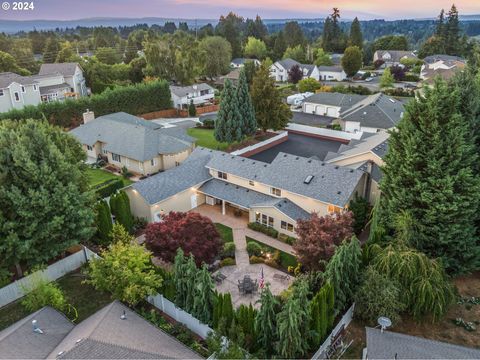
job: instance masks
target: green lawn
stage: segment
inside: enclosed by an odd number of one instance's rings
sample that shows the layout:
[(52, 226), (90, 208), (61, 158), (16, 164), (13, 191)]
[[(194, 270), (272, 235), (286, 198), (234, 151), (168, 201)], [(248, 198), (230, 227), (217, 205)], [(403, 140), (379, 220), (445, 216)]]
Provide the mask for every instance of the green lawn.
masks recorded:
[(218, 223), (215, 223), (217, 230), (220, 234), (224, 243), (231, 242), (233, 242), (233, 232), (231, 228), (222, 224)]
[[(94, 187), (107, 181), (114, 179), (118, 179), (120, 177), (102, 169), (98, 169), (88, 168), (87, 170), (87, 174), (90, 187)], [(132, 181), (124, 178), (123, 181), (125, 186), (129, 185), (130, 184), (134, 182)]]
[(197, 139), (196, 144), (200, 147), (204, 147), (216, 150), (222, 150), (222, 151), (227, 149), (229, 145), (228, 143), (221, 143), (215, 140), (214, 135), (214, 129), (208, 129), (190, 128), (187, 130), (187, 134)]
[[(78, 314), (78, 319), (74, 322), (78, 323), (94, 313), (112, 301), (111, 295), (95, 290), (92, 286), (81, 283), (85, 278), (79, 273), (72, 273), (60, 279), (57, 282), (64, 293), (68, 304), (72, 305), (76, 310)], [(21, 304), (21, 299), (0, 309), (0, 331), (5, 328), (20, 320), (29, 314)]]
[[(255, 242), (268, 252), (273, 253), (276, 251), (280, 251), (280, 265), (284, 270), (288, 270), (288, 266), (292, 266), (294, 267), (296, 266), (298, 262), (295, 256), (284, 252), (280, 250), (267, 245), (254, 239), (247, 236), (246, 239), (247, 243), (253, 241), (251, 242)], [(251, 256), (251, 254), (248, 255)]]

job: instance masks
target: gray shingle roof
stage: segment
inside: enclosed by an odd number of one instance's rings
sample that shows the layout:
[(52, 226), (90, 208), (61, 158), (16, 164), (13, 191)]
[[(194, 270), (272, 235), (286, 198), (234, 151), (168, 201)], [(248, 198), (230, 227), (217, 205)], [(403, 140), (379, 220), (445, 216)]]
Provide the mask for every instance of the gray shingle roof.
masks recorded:
[(59, 73), (65, 76), (73, 76), (75, 73), (76, 67), (79, 66), (78, 63), (52, 63), (50, 64), (42, 64), (39, 73), (39, 75), (50, 74), (55, 73)]
[(108, 151), (139, 161), (146, 161), (151, 159), (160, 154), (169, 154), (181, 152), (191, 147), (195, 140), (186, 134), (184, 129), (168, 128), (164, 128), (160, 125), (126, 113), (120, 112), (99, 117), (70, 131), (81, 143), (92, 146), (98, 141), (107, 144), (103, 147)]
[(168, 198), (191, 187), (202, 183), (211, 178), (206, 165), (213, 155), (213, 150), (201, 148), (196, 148), (188, 158), (179, 166), (135, 183), (130, 186), (137, 191), (146, 200), (148, 204), (152, 205)]
[(383, 57), (384, 54), (388, 53), (391, 55), (391, 59), (389, 59), (389, 61), (396, 62), (400, 62), (401, 59), (405, 57), (410, 58), (417, 58), (417, 57), (412, 51), (392, 50), (377, 50), (376, 52), (379, 57)]
[(199, 83), (201, 84), (197, 84), (188, 86), (170, 86), (170, 92), (174, 94), (179, 97), (183, 97), (193, 93), (198, 92), (204, 90), (210, 90), (214, 91), (214, 88), (213, 88), (209, 85), (205, 83)]
[(395, 358), (402, 359), (480, 359), (480, 350), (427, 339), (419, 337), (407, 335), (386, 331), (382, 333), (380, 329), (375, 329), (366, 327), (367, 349), (367, 353), (368, 359), (391, 359)]
[(372, 149), (371, 151), (381, 158), (383, 159), (386, 154), (388, 151), (388, 140), (385, 140), (385, 141), (378, 145), (373, 148)]
[(456, 56), (449, 55), (443, 54), (433, 54), (435, 55), (428, 56), (423, 59), (424, 61), (425, 62), (429, 64), (439, 61), (457, 61), (466, 62), (466, 60), (460, 57)]
[(334, 65), (332, 66), (318, 66), (319, 71), (332, 72), (343, 72), (343, 70), (342, 66)]
[(246, 188), (239, 186), (217, 179), (211, 179), (202, 185), (198, 190), (205, 194), (221, 199), (248, 209), (251, 207), (273, 207), (286, 215), (295, 221), (298, 219), (305, 219), (309, 217), (309, 213), (304, 210), (289, 200), (282, 198), (278, 198), (271, 196)]
[[(363, 175), (361, 171), (331, 165), (315, 160), (287, 154), (280, 152), (270, 164), (224, 153), (217, 152), (208, 163), (207, 167), (232, 174), (246, 179), (255, 181), (324, 202), (342, 207), (346, 205)], [(308, 184), (304, 183), (305, 178), (310, 175), (314, 175), (313, 180)]]
[(245, 62), (250, 60), (252, 59), (242, 58), (236, 58), (232, 59), (231, 63), (238, 65), (246, 64), (245, 63)]
[(322, 115), (311, 114), (302, 112), (294, 111), (292, 113), (292, 117), (291, 122), (297, 123), (300, 124), (317, 126), (320, 125), (330, 125), (335, 118)]
[(40, 87), (40, 94), (43, 95), (58, 91), (58, 90), (69, 89), (70, 89), (70, 85), (66, 83), (61, 84), (42, 87)]
[(279, 60), (278, 62), (282, 67), (288, 71), (289, 70), (294, 66), (296, 65), (301, 66), (301, 64), (293, 59), (287, 58), (288, 59)]
[[(65, 316), (54, 309), (49, 307), (45, 307), (28, 316), (0, 332), (0, 359), (45, 359), (58, 345), (75, 326)], [(45, 332), (41, 334), (33, 333), (32, 320), (37, 320), (37, 326)]]
[(341, 107), (341, 110), (344, 111), (350, 108), (359, 102), (367, 98), (368, 97), (364, 95), (350, 94), (334, 93), (326, 92), (320, 92), (309, 97), (304, 100), (305, 103), (313, 103), (325, 105), (336, 106)]
[(28, 85), (38, 83), (31, 77), (26, 77), (10, 72), (2, 72), (4, 73), (0, 73), (0, 88), (7, 88), (11, 83), (15, 82), (22, 85)]

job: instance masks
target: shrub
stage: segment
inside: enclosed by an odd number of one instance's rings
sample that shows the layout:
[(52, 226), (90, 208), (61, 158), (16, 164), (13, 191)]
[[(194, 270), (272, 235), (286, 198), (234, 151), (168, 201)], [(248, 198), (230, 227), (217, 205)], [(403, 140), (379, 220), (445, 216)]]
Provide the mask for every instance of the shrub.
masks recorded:
[(384, 93), (387, 95), (399, 97), (413, 97), (416, 95), (415, 94), (414, 90), (409, 90), (402, 88), (390, 88), (392, 89), (387, 89), (383, 90), (383, 94)]
[[(24, 306), (27, 311), (32, 312), (36, 311), (45, 306), (50, 306), (60, 311), (65, 311), (67, 305), (66, 300), (62, 291), (57, 284), (53, 283), (48, 283), (45, 279), (35, 280), (36, 284), (32, 287), (36, 288), (26, 295), (21, 302), (22, 306)], [(30, 289), (24, 289), (24, 292), (28, 292)]]
[(248, 227), (253, 230), (261, 232), (265, 234), (274, 238), (277, 238), (278, 236), (278, 231), (273, 228), (254, 222), (252, 222), (248, 224)]
[(250, 264), (264, 263), (264, 259), (261, 257), (255, 256), (253, 255), (249, 257)]
[(416, 74), (408, 73), (404, 75), (403, 81), (414, 82), (418, 82), (420, 79), (418, 75)]
[(0, 288), (1, 288), (7, 285), (11, 282), (12, 277), (12, 273), (5, 268), (0, 268)]
[(227, 257), (220, 261), (220, 267), (236, 265), (236, 261), (235, 259), (231, 257)]
[(110, 209), (106, 201), (101, 199), (96, 205), (96, 219), (95, 221), (97, 229), (97, 235), (99, 242), (103, 244), (107, 244), (110, 240), (110, 233), (113, 227)]
[(283, 242), (288, 244), (291, 245), (296, 241), (296, 238), (293, 237), (283, 233), (279, 233), (278, 235), (278, 239)]
[(370, 266), (366, 272), (362, 283), (355, 296), (355, 317), (366, 321), (371, 325), (376, 325), (378, 319), (381, 315), (390, 318), (394, 324), (400, 320), (400, 313), (405, 309), (405, 305), (401, 300), (402, 294), (399, 283), (390, 279), (385, 275), (378, 272)]
[(215, 125), (215, 121), (212, 119), (206, 119), (203, 121), (203, 125), (200, 125), (201, 127), (209, 129), (214, 129)]
[(369, 219), (371, 210), (369, 202), (365, 198), (355, 194), (354, 199), (350, 203), (349, 209), (353, 212), (354, 222), (353, 229), (355, 234), (360, 234)]
[(262, 255), (263, 248), (258, 243), (251, 241), (247, 243), (247, 251), (249, 255), (260, 256)]
[(234, 242), (229, 242), (224, 244), (222, 254), (222, 258), (230, 258), (235, 256), (235, 246)]
[(273, 258), (268, 259), (268, 258), (264, 260), (264, 263), (267, 265), (277, 269), (281, 267), (280, 266), (278, 262)]
[(128, 232), (132, 232), (134, 221), (133, 215), (131, 213), (130, 202), (128, 196), (124, 191), (121, 191), (110, 197), (110, 208), (112, 213), (115, 217), (115, 222), (117, 222), (124, 226), (124, 227)]
[(118, 190), (124, 187), (123, 179), (121, 178), (117, 178), (119, 179), (113, 179), (108, 181), (101, 184), (97, 187), (95, 188), (95, 192), (98, 197), (98, 198), (103, 199), (110, 196)]

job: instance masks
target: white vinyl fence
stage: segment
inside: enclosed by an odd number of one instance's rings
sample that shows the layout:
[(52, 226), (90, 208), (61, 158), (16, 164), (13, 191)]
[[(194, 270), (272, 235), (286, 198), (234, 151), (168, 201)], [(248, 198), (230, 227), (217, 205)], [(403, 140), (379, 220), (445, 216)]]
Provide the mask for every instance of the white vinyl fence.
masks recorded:
[(313, 356), (312, 359), (325, 359), (326, 352), (331, 343), (332, 340), (342, 327), (346, 328), (349, 325), (353, 318), (355, 304), (352, 305), (343, 316), (342, 318), (332, 331), (324, 342)]
[(208, 334), (213, 331), (210, 327), (202, 323), (197, 319), (188, 313), (177, 307), (170, 301), (164, 297), (160, 294), (154, 296), (149, 296), (147, 299), (148, 302), (156, 307), (174, 319), (178, 322), (184, 325), (193, 332), (199, 336), (204, 339), (207, 338)]
[(43, 279), (49, 282), (54, 281), (69, 273), (79, 268), (91, 258), (95, 253), (84, 247), (83, 250), (77, 252), (64, 258), (49, 266), (44, 270), (38, 271), (12, 283), (0, 289), (0, 308), (14, 301), (19, 299), (25, 295), (25, 290), (30, 289), (35, 285), (35, 280)]

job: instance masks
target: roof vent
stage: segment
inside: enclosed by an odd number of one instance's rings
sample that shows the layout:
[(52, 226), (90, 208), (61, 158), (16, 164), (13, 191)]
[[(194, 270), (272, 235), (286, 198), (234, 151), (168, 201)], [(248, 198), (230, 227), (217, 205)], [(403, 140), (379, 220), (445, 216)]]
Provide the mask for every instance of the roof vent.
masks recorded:
[(287, 154), (284, 154), (283, 157), (287, 157)]
[(122, 320), (126, 320), (127, 319), (126, 312), (124, 309), (122, 316), (121, 314), (120, 319)]
[(227, 154), (223, 153), (222, 152), (222, 156), (225, 156)]
[(240, 160), (243, 162), (246, 160), (244, 159)]
[(37, 323), (37, 320), (33, 319), (35, 320), (32, 320), (32, 325), (34, 334), (35, 333), (42, 334), (44, 333), (39, 327)]
[(335, 166), (335, 169), (339, 169), (339, 166)]
[(326, 163), (322, 162), (321, 166), (325, 166), (325, 164)]
[(352, 169), (351, 168), (350, 173), (353, 173), (355, 171)]
[(309, 163), (310, 163), (313, 161), (311, 160), (306, 161)]
[(313, 175), (309, 175), (305, 178), (304, 183), (306, 184), (310, 184), (314, 177)]
[(295, 160), (299, 160), (299, 157), (296, 157)]
[(339, 191), (336, 193), (340, 195), (341, 193), (341, 191)]

